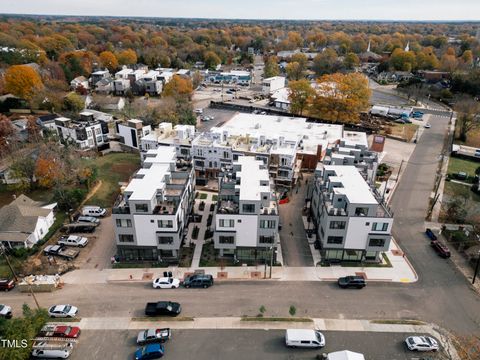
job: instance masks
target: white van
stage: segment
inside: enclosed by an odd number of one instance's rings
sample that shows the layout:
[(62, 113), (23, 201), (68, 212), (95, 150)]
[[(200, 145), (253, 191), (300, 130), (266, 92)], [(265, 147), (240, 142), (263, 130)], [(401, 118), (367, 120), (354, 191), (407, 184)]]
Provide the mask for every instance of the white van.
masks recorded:
[(320, 332), (315, 330), (305, 329), (286, 329), (285, 342), (287, 347), (300, 347), (317, 348), (325, 346), (325, 339), (324, 335)]
[(82, 215), (87, 216), (98, 217), (102, 217), (106, 215), (106, 209), (102, 208), (98, 206), (84, 206), (82, 209)]

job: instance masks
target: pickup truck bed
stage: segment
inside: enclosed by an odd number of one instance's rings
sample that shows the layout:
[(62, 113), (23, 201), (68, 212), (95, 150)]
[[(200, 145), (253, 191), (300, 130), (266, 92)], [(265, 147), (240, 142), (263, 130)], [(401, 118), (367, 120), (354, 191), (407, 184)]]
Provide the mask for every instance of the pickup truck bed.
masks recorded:
[(78, 256), (79, 252), (80, 251), (70, 248), (65, 248), (64, 246), (58, 245), (52, 245), (54, 246), (48, 245), (44, 250), (44, 254), (47, 255), (51, 255), (60, 257), (64, 258), (68, 260), (72, 260), (74, 259)]

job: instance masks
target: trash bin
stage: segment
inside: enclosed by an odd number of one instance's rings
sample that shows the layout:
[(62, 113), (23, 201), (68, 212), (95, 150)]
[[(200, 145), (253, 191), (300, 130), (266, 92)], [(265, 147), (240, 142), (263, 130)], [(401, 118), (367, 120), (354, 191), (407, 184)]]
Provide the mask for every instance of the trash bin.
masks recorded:
[(166, 271), (163, 272), (163, 277), (168, 277), (168, 272)]
[(172, 271), (169, 271), (168, 273), (168, 277), (171, 277), (169, 278), (173, 277), (173, 275)]

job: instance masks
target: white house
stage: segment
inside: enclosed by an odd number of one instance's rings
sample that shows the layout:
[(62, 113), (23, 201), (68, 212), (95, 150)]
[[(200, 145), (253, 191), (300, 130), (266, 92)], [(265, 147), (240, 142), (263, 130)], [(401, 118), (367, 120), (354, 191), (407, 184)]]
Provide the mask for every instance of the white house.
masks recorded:
[(73, 90), (77, 90), (75, 89), (82, 88), (88, 90), (89, 88), (89, 82), (87, 78), (83, 76), (79, 76), (75, 78), (70, 82), (70, 88)]
[(273, 76), (275, 77), (265, 78), (262, 83), (262, 92), (267, 95), (274, 93), (275, 91), (285, 87), (286, 82), (286, 78), (281, 76)]
[(151, 133), (152, 129), (150, 125), (143, 125), (142, 120), (136, 119), (131, 119), (123, 123), (119, 122), (116, 123), (116, 132), (119, 137), (121, 142), (126, 146), (140, 150), (141, 146), (141, 139)]
[(57, 206), (54, 204), (43, 206), (22, 194), (8, 205), (4, 206), (0, 209), (0, 242), (4, 245), (11, 248), (22, 247), (30, 248), (40, 240), (47, 234), (55, 219), (53, 209)]

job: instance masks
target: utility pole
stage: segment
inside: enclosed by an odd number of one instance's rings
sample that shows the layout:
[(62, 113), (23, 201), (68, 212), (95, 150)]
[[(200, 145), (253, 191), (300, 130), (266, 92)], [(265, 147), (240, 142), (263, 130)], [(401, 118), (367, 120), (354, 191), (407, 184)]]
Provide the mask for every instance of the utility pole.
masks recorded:
[(267, 255), (266, 250), (267, 252), (267, 246), (265, 249), (264, 264), (264, 279), (266, 279), (267, 267)]
[(272, 276), (273, 259), (274, 252), (274, 248), (276, 247), (272, 246), (270, 249), (270, 270), (269, 277), (271, 280)]
[(399, 169), (396, 180), (396, 182), (398, 182), (401, 172), (401, 170), (403, 166), (404, 160), (402, 159)]
[(473, 279), (472, 281), (472, 285), (476, 283), (475, 282), (479, 268), (480, 264), (480, 250), (477, 257), (477, 259), (476, 266)]
[(1, 249), (7, 263), (7, 264), (11, 271), (13, 276), (14, 276), (15, 281), (18, 282), (18, 278), (14, 270), (6, 253), (4, 245), (2, 245)]

